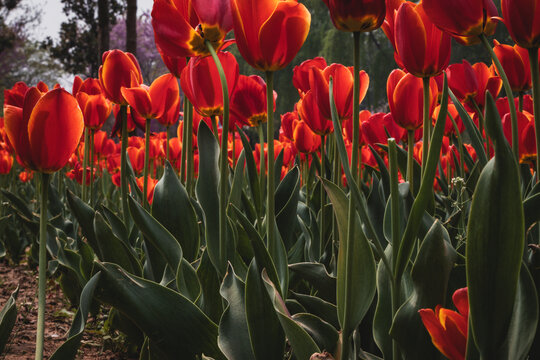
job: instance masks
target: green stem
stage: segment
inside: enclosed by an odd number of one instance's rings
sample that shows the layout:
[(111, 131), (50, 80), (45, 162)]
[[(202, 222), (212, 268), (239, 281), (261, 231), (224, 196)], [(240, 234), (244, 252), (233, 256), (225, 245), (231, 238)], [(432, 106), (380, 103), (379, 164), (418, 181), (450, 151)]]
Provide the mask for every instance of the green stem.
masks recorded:
[(128, 226), (129, 213), (128, 206), (127, 195), (128, 197), (127, 168), (127, 152), (128, 140), (127, 117), (127, 105), (122, 105), (120, 110), (120, 114), (122, 123), (121, 146), (121, 193), (122, 207), (124, 223)]
[(407, 170), (407, 174), (406, 176), (409, 183), (411, 193), (414, 193), (414, 187), (413, 180), (414, 176), (413, 172), (414, 164), (414, 139), (415, 131), (413, 130), (408, 130), (408, 153)]
[(39, 256), (38, 279), (38, 313), (36, 339), (36, 347), (35, 360), (43, 360), (44, 338), (45, 317), (46, 295), (46, 283), (47, 261), (47, 252), (46, 248), (47, 236), (47, 214), (48, 192), (50, 177), (50, 175), (46, 173), (41, 173), (41, 180), (40, 216), (39, 239)]
[(486, 146), (485, 145), (486, 149), (488, 158), (489, 158), (490, 150), (489, 138), (486, 133), (485, 135), (484, 132), (484, 123), (485, 121), (483, 113), (475, 99), (472, 99), (471, 102), (478, 116), (479, 122), (479, 129), (480, 135), (485, 142)]
[(480, 37), (485, 48), (488, 50), (499, 75), (502, 79), (509, 106), (511, 116), (512, 138), (512, 148), (516, 161), (520, 162), (519, 161), (519, 138), (517, 120), (517, 114), (514, 100), (514, 96), (508, 79), (502, 65), (496, 55), (487, 38), (484, 34), (481, 34)]
[(167, 125), (166, 130), (166, 160), (169, 161), (170, 161), (170, 148), (169, 150), (170, 140), (169, 125)]
[(353, 35), (354, 45), (353, 56), (354, 76), (353, 99), (353, 112), (352, 116), (353, 122), (353, 140), (351, 162), (351, 169), (353, 176), (358, 184), (359, 178), (359, 170), (360, 166), (358, 161), (359, 155), (359, 135), (360, 137), (359, 129), (360, 97), (360, 78), (359, 74), (360, 68), (360, 32), (354, 32)]
[(87, 186), (86, 182), (87, 176), (87, 171), (89, 152), (89, 130), (86, 126), (84, 132), (84, 149), (83, 162), (82, 171), (83, 169), (82, 178), (82, 199), (85, 203), (87, 200)]
[[(325, 222), (324, 209), (326, 201), (324, 188), (322, 185), (322, 180), (321, 180), (320, 195), (320, 212), (321, 216), (319, 226), (320, 241), (319, 250), (324, 246), (325, 242), (324, 232), (325, 228)], [(325, 136), (321, 134), (321, 147), (320, 151), (321, 155), (320, 157), (321, 163), (321, 179), (325, 179), (326, 178), (325, 159)], [(320, 258), (321, 254), (320, 253), (316, 255)]]
[(187, 183), (186, 175), (187, 171), (186, 170), (187, 165), (186, 164), (187, 154), (186, 154), (184, 145), (186, 144), (188, 136), (191, 133), (187, 130), (187, 126), (186, 119), (189, 115), (189, 101), (185, 97), (184, 108), (184, 117), (183, 122), (182, 137), (181, 141), (182, 143), (182, 147), (180, 165), (180, 181), (185, 184)]
[[(210, 52), (215, 63), (220, 76), (223, 98), (223, 118), (222, 125), (221, 148), (220, 164), (219, 201), (219, 224), (220, 230), (219, 235), (220, 239), (219, 246), (219, 251), (222, 269), (220, 269), (223, 273), (220, 275), (224, 275), (226, 266), (227, 254), (226, 256), (227, 226), (227, 220), (226, 216), (227, 202), (228, 168), (228, 142), (229, 120), (229, 93), (227, 81), (222, 65), (212, 45), (206, 40), (206, 45)], [(216, 123), (215, 135), (218, 136)], [(215, 120), (217, 123), (217, 116), (215, 116)]]
[(518, 95), (518, 111), (521, 112), (523, 111), (524, 92), (522, 91), (520, 91)]
[(94, 136), (95, 130), (91, 129), (90, 130), (90, 143), (89, 147), (90, 155), (90, 186), (89, 184), (90, 192), (89, 200), (90, 206), (92, 203), (93, 196), (94, 178), (94, 153), (95, 155), (94, 146)]
[(183, 124), (185, 126), (184, 130), (186, 134), (186, 143), (184, 148), (184, 142), (182, 145), (182, 151), (187, 150), (186, 154), (187, 170), (186, 186), (188, 193), (191, 197), (193, 195), (194, 173), (193, 145), (192, 143), (193, 139), (193, 107), (189, 100), (185, 99), (186, 104), (187, 102), (187, 107), (186, 107), (188, 114), (185, 118), (188, 122)]
[[(275, 234), (274, 192), (274, 131), (273, 96), (273, 77), (274, 73), (271, 71), (266, 71), (267, 95), (267, 175), (267, 211), (266, 216), (267, 224), (267, 238), (268, 248), (276, 248), (273, 245), (276, 240), (274, 232)], [(264, 152), (263, 148), (260, 152)]]
[(143, 178), (143, 207), (148, 210), (149, 208), (149, 204), (147, 199), (148, 181), (149, 160), (150, 148), (150, 126), (151, 120), (146, 118), (145, 127), (145, 155), (144, 159)]
[(430, 77), (424, 77), (423, 80), (423, 137), (422, 160), (421, 172), (423, 175), (426, 164), (431, 138), (431, 131), (432, 125), (429, 111), (430, 109)]
[(264, 191), (265, 185), (265, 180), (266, 168), (265, 159), (264, 146), (265, 144), (263, 124), (262, 122), (257, 128), (259, 140), (260, 148), (259, 174), (260, 176), (259, 180), (261, 192)]
[[(400, 244), (400, 215), (399, 200), (398, 177), (397, 154), (395, 139), (392, 138), (388, 140), (390, 177), (391, 195), (391, 227), (392, 249), (392, 267), (395, 268), (397, 260), (398, 251)], [(392, 307), (392, 319), (395, 315), (400, 305), (401, 280), (393, 278), (391, 299)], [(393, 339), (392, 343), (393, 359), (398, 360), (400, 355), (397, 342)], [(409, 141), (411, 132), (414, 137), (414, 131), (409, 131)]]
[(533, 92), (534, 112), (536, 139), (537, 158), (536, 161), (537, 168), (536, 169), (536, 180), (539, 181), (540, 173), (540, 86), (539, 63), (538, 48), (529, 49), (529, 59), (531, 68), (532, 86)]

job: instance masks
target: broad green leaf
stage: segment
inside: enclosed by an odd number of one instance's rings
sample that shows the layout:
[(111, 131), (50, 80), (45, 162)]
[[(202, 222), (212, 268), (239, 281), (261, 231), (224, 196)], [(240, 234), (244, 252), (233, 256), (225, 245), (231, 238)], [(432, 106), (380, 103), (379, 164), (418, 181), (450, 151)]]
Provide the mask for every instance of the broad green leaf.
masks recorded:
[[(380, 260), (377, 267), (377, 302), (372, 325), (374, 340), (383, 355), (383, 359), (391, 360), (393, 359), (392, 348), (392, 339), (389, 333), (392, 323), (392, 277), (387, 268)], [(392, 258), (392, 246), (390, 243), (386, 248), (385, 253), (388, 258)]]
[(293, 296), (305, 309), (309, 313), (315, 315), (324, 320), (333, 326), (334, 328), (339, 329), (339, 322), (337, 316), (337, 309), (335, 305), (328, 302), (318, 297), (292, 292)]
[(219, 290), (220, 288), (220, 280), (217, 275), (215, 267), (212, 264), (208, 255), (207, 251), (204, 251), (201, 256), (199, 265), (197, 269), (197, 275), (200, 281), (202, 291), (201, 295), (196, 303), (202, 310), (213, 322), (218, 324), (223, 312), (223, 308), (222, 301), (215, 301), (221, 298)]
[(312, 354), (320, 352), (320, 350), (315, 342), (307, 332), (298, 324), (293, 320), (274, 284), (270, 281), (264, 269), (261, 275), (265, 286), (279, 320), (295, 355), (299, 359), (309, 359)]
[(337, 292), (336, 296), (337, 302), (338, 317), (344, 334), (351, 334), (361, 321), (371, 305), (376, 289), (376, 267), (371, 247), (361, 227), (357, 214), (354, 214), (355, 220), (355, 236), (348, 240), (348, 221), (349, 209), (347, 197), (339, 187), (328, 181), (324, 181), (324, 185), (333, 206), (338, 225), (339, 235), (339, 249), (337, 263)]
[(50, 360), (70, 360), (75, 359), (82, 339), (88, 315), (90, 311), (95, 290), (100, 278), (101, 274), (99, 271), (90, 279), (83, 289), (80, 298), (81, 300), (79, 309), (77, 311), (71, 327), (67, 335), (67, 339), (53, 354), (50, 358)]
[(241, 205), (241, 200), (244, 176), (245, 158), (245, 150), (243, 149), (237, 161), (236, 166), (234, 172), (228, 203), (233, 204), (238, 207), (242, 206)]
[(297, 219), (296, 216), (299, 197), (300, 185), (300, 173), (298, 167), (291, 169), (279, 184), (276, 190), (275, 195), (276, 222), (283, 241), (288, 249), (291, 247)]
[(250, 191), (252, 200), (255, 208), (260, 215), (262, 211), (262, 198), (260, 185), (257, 170), (256, 163), (254, 158), (252, 149), (248, 140), (245, 134), (241, 129), (237, 127), (239, 133), (242, 141), (244, 150), (245, 152), (247, 173)]
[(18, 294), (19, 288), (17, 288), (11, 295), (5, 304), (0, 312), (0, 354), (3, 353), (4, 348), (8, 341), (16, 321), (17, 315), (16, 299)]
[(220, 254), (219, 213), (219, 197), (218, 192), (220, 175), (218, 166), (219, 152), (219, 146), (215, 137), (204, 121), (199, 124), (198, 137), (199, 159), (199, 175), (196, 187), (196, 194), (204, 213), (204, 224), (206, 245), (208, 250), (208, 254), (212, 263), (221, 275), (225, 273), (227, 264), (226, 261), (226, 254)]
[(255, 359), (251, 346), (250, 341), (246, 317), (245, 304), (245, 284), (236, 275), (231, 264), (229, 264), (227, 273), (222, 283), (220, 291), (221, 295), (228, 303), (219, 324), (218, 344), (221, 350), (229, 360), (246, 360)]
[(172, 167), (169, 162), (166, 162), (163, 175), (155, 187), (152, 208), (152, 216), (160, 223), (175, 237), (182, 247), (183, 255), (188, 261), (195, 261), (199, 248), (199, 232), (196, 214), (186, 190), (179, 180)]
[(425, 308), (433, 309), (438, 305), (444, 306), (447, 292), (447, 287), (450, 274), (457, 256), (456, 252), (451, 245), (448, 233), (441, 223), (437, 219), (423, 241), (411, 271), (411, 276), (413, 284), (413, 293), (395, 314), (390, 334), (399, 344), (406, 359), (435, 358), (438, 352), (432, 344), (431, 338), (426, 330), (420, 317), (418, 311)]
[(97, 243), (96, 236), (94, 232), (94, 221), (95, 211), (88, 205), (70, 191), (68, 190), (66, 193), (66, 198), (67, 198), (69, 207), (72, 213), (79, 223), (82, 233), (86, 238), (89, 244), (97, 255), (101, 255), (99, 247)]
[(504, 136), (499, 115), (493, 99), (488, 92), (486, 99), (486, 129), (495, 147), (495, 157), (489, 161), (482, 171), (473, 196), (467, 230), (466, 261), (467, 282), (468, 286), (471, 324), (475, 342), (482, 358), (489, 359), (499, 358), (501, 347), (507, 336), (513, 312), (524, 244), (524, 215), (520, 187), (520, 182), (517, 164), (509, 145)]
[(195, 303), (200, 296), (202, 291), (201, 285), (195, 269), (191, 265), (184, 257), (180, 263), (176, 275), (176, 284), (179, 292), (187, 298)]
[(102, 205), (102, 211), (107, 220), (111, 226), (111, 228), (116, 237), (122, 241), (127, 245), (130, 245), (128, 232), (125, 225), (121, 219), (113, 212), (108, 208)]
[(157, 347), (171, 359), (178, 359), (180, 353), (182, 358), (191, 359), (203, 353), (208, 354), (216, 359), (226, 359), (217, 346), (218, 327), (196, 305), (183, 296), (167, 288), (156, 283), (127, 273), (115, 264), (105, 263), (95, 263), (102, 273), (98, 289), (98, 298), (116, 309), (136, 324)]
[(336, 278), (330, 275), (323, 264), (319, 263), (298, 263), (289, 265), (289, 268), (296, 274), (311, 284), (318, 292), (318, 296), (331, 303), (335, 303), (337, 283)]
[(297, 313), (292, 316), (292, 319), (306, 331), (313, 339), (319, 348), (330, 352), (334, 353), (337, 347), (339, 340), (339, 334), (336, 328), (318, 316), (308, 313)]
[(525, 228), (527, 229), (536, 222), (540, 221), (540, 193), (538, 193), (525, 199), (523, 203), (525, 220)]
[(251, 345), (256, 360), (271, 360), (282, 359), (285, 346), (285, 337), (272, 303), (264, 286), (261, 276), (261, 270), (257, 263), (257, 261), (254, 257), (249, 267), (245, 287), (245, 298), (246, 316)]

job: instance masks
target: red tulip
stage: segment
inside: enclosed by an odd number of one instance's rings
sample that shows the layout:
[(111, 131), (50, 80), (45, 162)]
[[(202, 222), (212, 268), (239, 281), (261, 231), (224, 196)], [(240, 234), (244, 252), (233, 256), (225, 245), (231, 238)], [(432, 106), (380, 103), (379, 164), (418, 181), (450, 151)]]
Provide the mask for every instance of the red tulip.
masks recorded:
[(101, 85), (99, 79), (88, 78), (83, 81), (79, 76), (76, 76), (73, 84), (72, 93), (75, 97), (80, 91), (86, 93), (90, 95), (97, 95), (102, 93)]
[[(448, 65), (450, 59), (451, 39), (448, 34), (438, 29), (429, 19), (425, 13), (422, 2), (415, 4), (408, 2), (403, 2), (394, 16), (394, 28), (392, 32), (387, 31), (387, 26), (383, 27), (394, 47), (395, 51), (396, 62), (407, 71), (418, 77), (431, 77), (440, 74)], [(394, 37), (390, 37), (392, 33)]]
[(179, 102), (179, 88), (177, 80), (172, 74), (165, 74), (155, 79), (149, 88), (143, 85), (129, 88), (123, 86), (121, 90), (123, 96), (131, 107), (140, 115), (146, 119), (153, 119), (162, 117), (166, 111), (172, 108), (176, 109)]
[[(532, 87), (530, 67), (529, 56), (527, 50), (517, 45), (512, 46), (504, 44), (500, 44), (497, 40), (494, 40), (494, 47), (493, 49), (503, 68), (506, 74), (513, 92), (524, 92), (528, 90)], [(495, 65), (494, 68), (496, 72)]]
[(99, 69), (99, 79), (104, 95), (115, 104), (127, 105), (127, 102), (124, 98), (121, 92), (121, 87), (135, 87), (140, 85), (143, 81), (140, 68), (137, 59), (130, 53), (126, 53), (120, 50), (109, 50), (103, 54), (102, 65)]
[[(152, 204), (153, 200), (154, 190), (158, 180), (150, 177), (148, 178), (147, 195), (146, 193), (148, 204)], [(143, 191), (144, 179), (143, 177), (139, 177), (136, 179), (137, 185), (141, 191)]]
[(30, 88), (25, 94), (23, 108), (10, 105), (4, 106), (6, 133), (21, 163), (27, 168), (46, 173), (51, 173), (57, 171), (65, 166), (78, 144), (84, 127), (83, 116), (75, 98), (63, 89), (58, 88), (43, 94), (36, 88)]
[(320, 109), (318, 104), (317, 104), (315, 95), (311, 89), (302, 100), (299, 100), (297, 107), (300, 118), (303, 121), (309, 126), (314, 133), (324, 136), (334, 131), (332, 121), (325, 118)]
[(467, 340), (468, 320), (469, 309), (467, 288), (463, 288), (455, 291), (452, 298), (458, 312), (443, 308), (439, 305), (435, 308), (435, 312), (431, 309), (420, 309), (419, 313), (423, 323), (430, 335), (434, 346), (445, 356), (451, 360), (463, 360), (465, 356)]
[(284, 68), (295, 57), (307, 37), (311, 21), (311, 14), (304, 5), (294, 0), (230, 0), (233, 18), (235, 37), (238, 48), (243, 57), (252, 67), (264, 71), (274, 71)]
[[(458, 130), (460, 133), (464, 130), (464, 126), (462, 121), (454, 104), (449, 102), (447, 110), (447, 117), (445, 125), (444, 135), (448, 137), (452, 134), (455, 134), (455, 129), (453, 123), (451, 119), (453, 119), (457, 126)], [(435, 108), (432, 114), (432, 122), (434, 126), (439, 115), (441, 107), (439, 104)]]
[[(394, 120), (398, 125), (407, 130), (415, 130), (423, 126), (423, 80), (409, 73), (407, 74), (400, 70), (394, 70), (390, 75), (387, 82), (387, 91), (389, 106)], [(438, 93), (436, 82), (430, 78), (430, 115), (433, 110)]]
[(495, 31), (496, 25), (497, 9), (492, 0), (455, 0), (451, 1), (441, 0), (423, 0), (425, 12), (433, 23), (441, 29), (449, 33), (459, 41), (466, 45), (472, 45), (480, 42), (480, 35), (491, 36)]
[[(266, 84), (262, 78), (256, 75), (248, 76), (240, 75), (237, 82), (233, 95), (232, 93), (230, 111), (232, 124), (237, 123), (250, 126), (255, 127), (267, 121), (267, 111), (266, 88)], [(275, 101), (278, 93), (274, 92), (274, 110), (275, 108)], [(230, 127), (234, 130), (234, 125)]]
[(384, 20), (385, 12), (385, 0), (323, 0), (329, 9), (331, 18), (335, 26), (338, 30), (352, 32), (367, 32), (379, 28)]
[(310, 69), (313, 67), (323, 70), (327, 67), (327, 63), (325, 59), (321, 57), (315, 57), (317, 58), (307, 60), (303, 62), (299, 65), (294, 67), (293, 72), (293, 84), (298, 91), (301, 97), (306, 94), (309, 90), (311, 86), (310, 83)]
[(372, 115), (365, 121), (361, 123), (361, 130), (364, 142), (377, 148), (376, 144), (386, 144), (388, 138), (387, 131), (389, 135), (397, 140), (402, 139), (406, 137), (406, 131), (402, 128), (396, 125), (392, 118), (392, 114), (376, 113)]
[(83, 113), (84, 123), (87, 128), (97, 130), (101, 128), (112, 111), (112, 104), (102, 95), (89, 95), (83, 92), (79, 92), (76, 97), (79, 105)]
[[(518, 122), (519, 156), (520, 163), (527, 163), (534, 162), (537, 156), (534, 116), (530, 113), (525, 111), (520, 113), (518, 110), (517, 115)], [(512, 135), (510, 115), (511, 114), (507, 113), (502, 117), (502, 122), (504, 133), (510, 145), (512, 145)]]
[(182, 59), (195, 56), (204, 56), (210, 54), (204, 41), (209, 41), (216, 50), (223, 46), (225, 36), (232, 28), (230, 4), (229, 0), (156, 0), (153, 5), (152, 14), (152, 23), (156, 44), (163, 53), (169, 57)]
[(296, 125), (293, 134), (293, 142), (297, 150), (302, 153), (307, 154), (315, 152), (320, 147), (321, 143), (321, 137), (314, 133), (307, 124), (303, 121), (296, 122)]
[(505, 24), (515, 43), (524, 48), (536, 48), (540, 47), (540, 2), (537, 0), (501, 0), (501, 6)]
[(286, 113), (281, 116), (280, 139), (281, 141), (283, 137), (291, 141), (293, 140), (293, 134), (296, 122), (300, 121), (299, 116), (297, 111), (295, 111)]
[(11, 105), (16, 106), (21, 108), (23, 107), (24, 99), (26, 92), (29, 88), (24, 82), (18, 82), (10, 89), (4, 89), (4, 105)]
[(9, 174), (11, 170), (13, 163), (13, 156), (8, 151), (4, 150), (0, 150), (0, 174)]
[(187, 63), (185, 59), (183, 58), (172, 57), (165, 54), (163, 52), (159, 47), (160, 46), (156, 46), (159, 53), (161, 57), (163, 62), (171, 74), (175, 76), (176, 78), (180, 78), (182, 70), (186, 67)]
[[(217, 69), (212, 57), (199, 57), (190, 60), (186, 68), (182, 71), (181, 82), (181, 87), (185, 94), (199, 114), (210, 117), (223, 115), (223, 96), (220, 79)], [(238, 64), (235, 58), (231, 53), (225, 52), (219, 52), (218, 56), (224, 69), (230, 94), (234, 93), (235, 86), (239, 75), (239, 69)]]

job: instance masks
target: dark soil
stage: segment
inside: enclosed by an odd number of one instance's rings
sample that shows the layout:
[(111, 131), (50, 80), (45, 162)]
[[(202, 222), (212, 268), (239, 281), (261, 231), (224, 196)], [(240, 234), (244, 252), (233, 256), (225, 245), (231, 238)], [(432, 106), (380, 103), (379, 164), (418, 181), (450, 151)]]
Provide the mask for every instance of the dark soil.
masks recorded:
[[(18, 314), (16, 323), (12, 332), (11, 337), (3, 352), (0, 356), (0, 360), (21, 360), (34, 359), (37, 315), (37, 270), (32, 270), (25, 264), (16, 265), (8, 264), (7, 260), (0, 258), (0, 310), (4, 305), (18, 285), (19, 293), (16, 301)], [(66, 340), (66, 336), (70, 328), (76, 309), (70, 307), (68, 300), (64, 297), (60, 288), (53, 280), (48, 280), (47, 297), (46, 303), (44, 359), (48, 359), (61, 344)], [(121, 338), (118, 334), (107, 334), (101, 330), (106, 316), (101, 315), (96, 318), (89, 317), (77, 359), (111, 360), (116, 359), (121, 360), (136, 359), (136, 357), (128, 357)]]

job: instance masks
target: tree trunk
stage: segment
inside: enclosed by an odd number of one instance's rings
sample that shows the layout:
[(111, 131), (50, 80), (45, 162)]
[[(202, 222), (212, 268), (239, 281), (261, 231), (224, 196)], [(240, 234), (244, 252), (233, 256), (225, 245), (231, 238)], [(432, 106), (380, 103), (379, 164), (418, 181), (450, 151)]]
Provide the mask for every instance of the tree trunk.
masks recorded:
[(136, 55), (137, 43), (137, 0), (127, 0), (126, 30), (126, 51)]
[(98, 64), (102, 63), (101, 62), (102, 55), (105, 51), (109, 50), (110, 44), (109, 45), (110, 35), (109, 8), (108, 0), (98, 0)]

